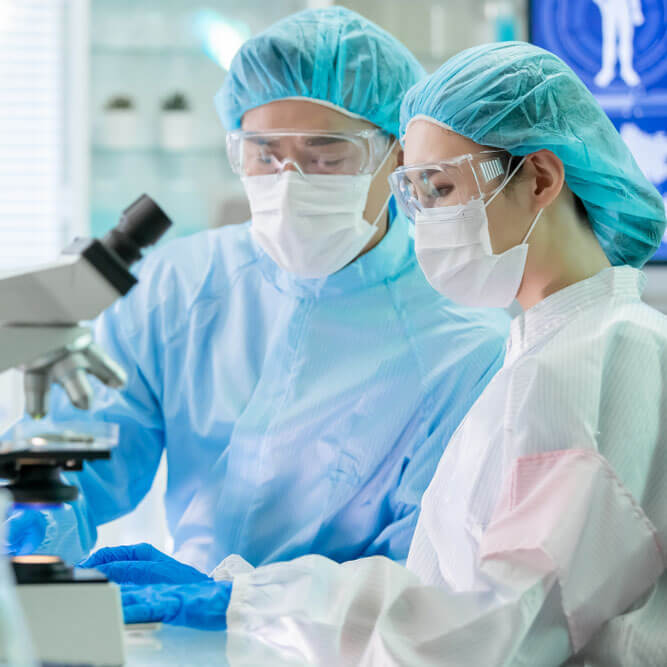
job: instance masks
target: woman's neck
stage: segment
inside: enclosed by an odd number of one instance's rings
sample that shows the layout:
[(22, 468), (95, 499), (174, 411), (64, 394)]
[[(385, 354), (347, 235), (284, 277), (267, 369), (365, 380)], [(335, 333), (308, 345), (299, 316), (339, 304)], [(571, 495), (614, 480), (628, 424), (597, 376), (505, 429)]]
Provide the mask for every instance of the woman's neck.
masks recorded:
[(530, 249), (525, 275), (517, 299), (525, 311), (553, 294), (571, 285), (591, 277), (611, 266), (595, 235), (588, 225), (574, 218), (570, 220), (563, 220), (556, 224), (550, 224), (535, 240), (535, 246)]

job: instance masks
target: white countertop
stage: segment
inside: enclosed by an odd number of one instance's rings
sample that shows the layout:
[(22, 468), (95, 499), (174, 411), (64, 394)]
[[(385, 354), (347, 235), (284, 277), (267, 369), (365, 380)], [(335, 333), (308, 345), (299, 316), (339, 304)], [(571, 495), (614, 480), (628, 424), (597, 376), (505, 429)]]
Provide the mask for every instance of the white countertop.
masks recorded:
[(223, 631), (200, 631), (187, 628), (165, 625), (161, 625), (156, 630), (130, 632), (126, 630), (125, 635), (126, 659), (125, 666), (130, 667), (150, 667), (154, 666), (167, 667), (174, 665), (181, 667), (194, 667), (225, 666), (237, 664), (278, 667), (294, 663), (275, 653), (273, 649), (254, 641), (249, 637), (235, 637), (234, 647), (238, 658), (230, 662), (226, 653), (227, 633)]
[(226, 633), (202, 631), (179, 627), (164, 625), (154, 630), (132, 632), (126, 631), (125, 635), (126, 645), (126, 665), (132, 667), (180, 665), (184, 666), (228, 665), (226, 654)]

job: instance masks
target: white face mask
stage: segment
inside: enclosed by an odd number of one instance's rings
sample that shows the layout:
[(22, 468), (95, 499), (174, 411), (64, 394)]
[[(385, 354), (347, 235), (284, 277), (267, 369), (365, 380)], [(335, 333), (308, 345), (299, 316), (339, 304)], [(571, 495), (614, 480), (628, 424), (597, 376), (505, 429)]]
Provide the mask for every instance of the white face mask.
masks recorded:
[(415, 247), (418, 261), (429, 283), (440, 293), (459, 304), (474, 307), (508, 307), (517, 295), (524, 273), (528, 249), (527, 241), (543, 211), (539, 211), (521, 243), (498, 255), (493, 254), (489, 233), (486, 208), (501, 191), (520, 167), (523, 160), (503, 185), (486, 204), (480, 198), (463, 205), (424, 209), (415, 216)]
[(372, 225), (363, 218), (370, 186), (374, 177), (382, 168), (393, 148), (392, 142), (383, 161), (373, 174), (359, 175), (309, 175), (305, 177), (293, 170), (276, 174), (242, 177), (252, 214), (251, 233), (254, 239), (281, 268), (302, 278), (323, 278), (336, 272), (355, 259), (377, 231), (377, 223), (386, 212), (389, 196)]

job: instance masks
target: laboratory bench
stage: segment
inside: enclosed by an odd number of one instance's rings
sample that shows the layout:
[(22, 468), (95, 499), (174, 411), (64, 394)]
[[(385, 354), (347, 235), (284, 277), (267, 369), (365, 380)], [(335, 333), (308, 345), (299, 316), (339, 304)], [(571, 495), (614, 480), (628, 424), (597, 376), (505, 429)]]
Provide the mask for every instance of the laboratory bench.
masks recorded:
[(234, 637), (234, 657), (227, 655), (227, 633), (223, 631), (202, 631), (167, 625), (160, 625), (157, 629), (145, 631), (125, 631), (126, 667), (166, 667), (178, 665), (180, 667), (198, 666), (196, 667), (248, 665), (279, 667), (281, 665), (295, 664), (278, 655), (268, 648), (249, 638)]

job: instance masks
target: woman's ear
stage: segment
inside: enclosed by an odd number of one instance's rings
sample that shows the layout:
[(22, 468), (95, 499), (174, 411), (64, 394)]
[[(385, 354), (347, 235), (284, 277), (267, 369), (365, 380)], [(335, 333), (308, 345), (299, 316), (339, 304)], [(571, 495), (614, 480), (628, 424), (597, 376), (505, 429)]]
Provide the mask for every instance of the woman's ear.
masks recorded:
[(536, 209), (543, 209), (549, 206), (559, 195), (565, 183), (563, 162), (551, 151), (544, 149), (528, 155), (524, 168), (528, 173), (524, 172), (525, 176), (529, 176), (532, 182), (532, 196)]

